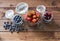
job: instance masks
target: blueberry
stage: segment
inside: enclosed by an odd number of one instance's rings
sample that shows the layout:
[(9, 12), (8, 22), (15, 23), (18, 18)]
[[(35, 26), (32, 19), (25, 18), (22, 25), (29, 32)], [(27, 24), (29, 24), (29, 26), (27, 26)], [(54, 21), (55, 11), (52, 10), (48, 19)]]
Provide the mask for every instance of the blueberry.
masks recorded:
[(10, 32), (12, 32), (13, 33), (15, 29), (12, 25), (10, 28)]
[(14, 22), (17, 23), (17, 21)]
[(18, 19), (17, 23), (21, 22), (19, 21)]
[(17, 16), (14, 17), (17, 18)]
[(10, 31), (12, 34), (14, 30), (12, 29), (10, 29)]
[(19, 18), (19, 16), (16, 17)]
[(12, 25), (7, 25), (7, 29), (9, 29), (11, 26)]
[(3, 27), (5, 28), (7, 26), (4, 25)]
[(6, 24), (6, 22), (3, 23)]
[(6, 25), (6, 28), (9, 29), (9, 27), (10, 26)]
[(12, 23), (11, 21), (10, 25), (14, 24)]
[(7, 27), (4, 25), (5, 30), (7, 30)]
[(21, 21), (20, 19), (19, 21)]
[(9, 24), (9, 22), (6, 23)]
[(18, 17), (21, 18), (21, 17), (22, 16)]

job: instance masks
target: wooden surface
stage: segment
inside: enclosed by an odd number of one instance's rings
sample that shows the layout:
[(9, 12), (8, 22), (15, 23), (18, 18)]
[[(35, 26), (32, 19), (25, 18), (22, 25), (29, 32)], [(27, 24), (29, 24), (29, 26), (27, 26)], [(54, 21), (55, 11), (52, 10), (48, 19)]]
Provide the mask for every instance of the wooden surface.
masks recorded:
[[(60, 31), (59, 33), (60, 29), (60, 17), (59, 19), (60, 15), (60, 0), (0, 0), (0, 41), (60, 41)], [(21, 2), (25, 2), (29, 4), (30, 9), (37, 7), (35, 6), (42, 4), (40, 5), (45, 5), (46, 6), (48, 11), (52, 13), (54, 16), (54, 20), (53, 25), (49, 25), (49, 26), (45, 24), (43, 25), (46, 25), (46, 28), (43, 27), (41, 30), (42, 31), (36, 32), (31, 32), (33, 31), (27, 32), (22, 32), (18, 33), (14, 32), (12, 35), (8, 30), (4, 30), (3, 26), (3, 22), (6, 21), (10, 21), (8, 20), (4, 17), (4, 15), (6, 11), (6, 10), (13, 9), (15, 11), (15, 8), (18, 3), (20, 3)], [(17, 12), (15, 12), (15, 13), (16, 13)], [(53, 27), (53, 28), (52, 29), (52, 27)], [(57, 33), (57, 31), (58, 31), (58, 32)]]

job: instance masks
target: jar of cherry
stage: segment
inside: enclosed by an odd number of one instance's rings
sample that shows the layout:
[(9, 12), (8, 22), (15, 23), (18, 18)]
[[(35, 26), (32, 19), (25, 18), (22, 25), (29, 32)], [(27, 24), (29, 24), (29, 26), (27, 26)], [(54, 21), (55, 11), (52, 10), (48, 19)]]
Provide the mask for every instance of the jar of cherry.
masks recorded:
[(53, 19), (53, 14), (47, 12), (44, 14), (42, 14), (42, 18), (45, 23), (50, 23)]

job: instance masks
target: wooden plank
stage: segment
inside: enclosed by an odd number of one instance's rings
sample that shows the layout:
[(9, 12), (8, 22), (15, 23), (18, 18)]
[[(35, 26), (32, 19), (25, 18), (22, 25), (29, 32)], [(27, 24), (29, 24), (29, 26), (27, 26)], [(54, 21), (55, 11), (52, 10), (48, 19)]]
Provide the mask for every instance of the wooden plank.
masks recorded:
[[(22, 32), (18, 33), (18, 34), (14, 32), (12, 35), (10, 32), (3, 32), (5, 33), (0, 32), (0, 41), (8, 41), (6, 40), (11, 41), (29, 41), (27, 40), (32, 41), (33, 40), (38, 41), (36, 40), (41, 41), (39, 40), (43, 41), (46, 40), (44, 41), (53, 40), (55, 39), (51, 39), (54, 37), (54, 32)], [(4, 37), (3, 38), (3, 36), (4, 36)]]
[[(40, 30), (49, 31), (50, 30), (50, 31), (60, 31), (59, 28), (60, 28), (60, 19), (59, 16), (60, 16), (60, 0), (52, 0), (52, 1), (51, 0), (29, 0), (28, 2), (27, 0), (0, 0), (0, 29), (2, 32), (0, 32), (0, 41), (60, 41), (59, 39), (57, 39), (55, 37), (60, 38), (60, 36), (59, 33), (55, 33), (56, 36), (54, 37), (54, 32), (21, 32), (17, 34), (17, 33), (15, 32), (12, 34), (8, 30), (4, 30), (4, 28), (3, 28), (3, 23), (4, 21), (10, 21), (5, 19), (6, 19), (2, 13), (5, 13), (6, 12), (6, 10), (13, 9), (15, 11), (14, 9), (15, 9), (15, 8), (17, 4), (23, 1), (23, 2), (25, 2), (29, 4), (29, 7), (33, 7), (33, 6), (36, 7), (36, 6), (41, 4), (41, 5), (45, 5), (47, 7), (47, 9), (49, 12), (52, 12), (54, 16), (54, 21), (56, 22), (52, 26), (51, 25), (49, 26), (46, 25), (47, 27), (46, 28), (43, 28)], [(7, 9), (7, 8), (9, 8)], [(3, 18), (2, 18), (3, 17)], [(56, 23), (56, 24), (55, 24)], [(45, 25), (45, 24), (44, 24)], [(32, 30), (33, 30), (33, 29)], [(31, 31), (31, 30), (30, 31)]]
[(24, 0), (1, 0), (3, 1), (0, 0), (0, 7), (8, 7), (12, 6), (15, 7), (18, 3), (23, 2), (25, 2), (29, 4), (29, 7), (33, 7), (33, 4), (35, 8), (36, 6), (42, 4), (40, 5), (50, 6), (48, 7), (52, 6), (55, 6), (60, 7), (60, 0), (56, 0), (58, 1), (54, 0), (50, 1), (52, 0), (43, 0), (45, 1), (41, 0), (28, 0), (30, 1)]
[(15, 31), (12, 35), (10, 32), (3, 32), (5, 33), (0, 32), (0, 41), (8, 41), (6, 40), (11, 41), (34, 41), (32, 40), (37, 41), (38, 40), (39, 41), (60, 41), (60, 40), (58, 40), (58, 39), (54, 37), (54, 32), (21, 32), (17, 34)]
[[(51, 12), (54, 15), (54, 23), (50, 24), (50, 25), (47, 25), (43, 23), (39, 28), (40, 28), (39, 30), (37, 29), (37, 30), (36, 29), (35, 30), (34, 29), (30, 29), (29, 27), (28, 31), (60, 31), (59, 28), (60, 27), (60, 18), (59, 17), (60, 16), (60, 12), (59, 11), (54, 11), (52, 8), (53, 11), (48, 11), (48, 12)], [(7, 9), (0, 9), (0, 10), (2, 10), (1, 13), (2, 15), (0, 15), (0, 23), (1, 23), (1, 27), (2, 27), (4, 21), (10, 21), (8, 20), (4, 17), (5, 12)], [(31, 10), (33, 8), (34, 11), (35, 7), (30, 7)], [(2, 30), (5, 31), (4, 29), (1, 28), (1, 32)], [(25, 16), (24, 15), (22, 16), (24, 18)], [(48, 8), (48, 10), (50, 9)], [(44, 26), (46, 26), (44, 27)], [(14, 9), (13, 9), (14, 10)], [(3, 10), (4, 10), (4, 11)], [(2, 12), (3, 11), (3, 12)], [(52, 24), (53, 24), (53, 25)]]
[[(60, 11), (58, 11), (59, 8), (54, 9), (53, 7), (47, 7), (48, 12), (49, 12), (53, 14), (55, 20), (60, 20), (59, 15), (60, 17)], [(0, 19), (6, 19), (4, 16), (6, 11), (10, 9), (14, 10), (15, 14), (17, 14), (17, 11), (16, 13), (15, 8), (11, 7), (12, 8), (8, 7), (10, 8), (6, 7), (8, 8), (1, 8), (0, 11)], [(30, 7), (29, 10), (35, 10), (35, 7)]]
[(60, 32), (55, 32), (55, 38), (60, 39)]
[[(60, 41), (60, 40), (57, 39), (55, 38), (55, 39), (52, 39), (54, 37), (54, 32), (21, 32), (17, 34), (15, 31), (12, 35), (10, 32), (8, 32), (8, 30), (4, 30), (4, 28), (3, 28), (3, 23), (4, 21), (8, 21), (8, 20), (4, 20), (4, 19), (7, 19), (3, 17), (3, 20), (1, 20), (3, 15), (0, 15), (0, 23), (1, 25), (0, 25), (0, 30), (3, 32), (0, 32), (0, 41)], [(12, 9), (15, 9), (15, 7), (19, 2), (23, 1), (28, 3), (30, 7), (33, 7), (32, 5), (34, 5), (35, 8), (36, 6), (42, 4), (49, 8), (48, 11), (53, 11), (53, 14), (54, 14), (54, 19), (56, 23), (60, 26), (60, 18), (59, 17), (60, 16), (60, 9), (59, 8), (60, 8), (60, 0), (58, 0), (56, 1), (56, 0), (52, 0), (52, 1), (51, 0), (44, 0), (44, 1), (43, 0), (32, 0), (33, 1), (29, 0), (29, 2), (27, 0), (2, 0), (2, 1), (0, 0), (0, 10), (2, 12), (3, 11), (4, 14), (6, 10), (9, 10), (4, 8), (4, 7), (10, 8), (9, 7), (14, 7)], [(57, 28), (53, 28), (53, 29), (51, 27), (47, 27), (47, 29), (44, 28), (44, 29), (41, 29), (41, 30), (44, 30), (45, 29), (45, 31), (48, 30), (52, 31), (53, 30), (54, 31), (57, 30)], [(59, 37), (60, 36), (59, 33), (58, 34), (55, 34), (56, 36), (55, 37)], [(50, 7), (52, 7), (50, 10)], [(55, 27), (54, 25), (52, 27)], [(56, 27), (59, 27), (56, 25)], [(52, 2), (54, 3), (52, 4)], [(58, 9), (56, 7), (58, 7)], [(1, 8), (3, 8), (2, 10)], [(51, 9), (54, 8), (54, 9)], [(58, 29), (59, 30), (59, 28)], [(32, 4), (31, 3), (32, 3)], [(35, 4), (36, 3), (36, 4)], [(34, 4), (35, 4), (35, 5)], [(11, 9), (11, 8), (10, 9)], [(59, 12), (59, 13), (58, 12)], [(2, 14), (2, 13), (1, 13)], [(52, 30), (51, 29), (52, 29)], [(5, 31), (5, 32), (4, 32)], [(7, 31), (7, 32), (6, 32)]]
[(25, 41), (25, 35), (26, 37), (27, 33), (23, 32), (16, 34), (18, 33), (14, 33), (12, 34), (8, 32), (3, 32), (5, 33), (1, 32), (0, 33), (0, 41)]
[[(41, 26), (32, 27), (28, 27), (30, 26), (26, 23), (23, 24), (25, 24), (24, 28), (27, 28), (29, 32), (32, 31), (60, 31), (60, 20), (56, 20), (51, 24), (46, 24), (42, 22), (43, 23), (39, 24)], [(11, 21), (9, 20), (0, 20), (0, 32), (8, 31), (10, 30), (5, 30), (3, 27), (3, 23), (6, 21)]]

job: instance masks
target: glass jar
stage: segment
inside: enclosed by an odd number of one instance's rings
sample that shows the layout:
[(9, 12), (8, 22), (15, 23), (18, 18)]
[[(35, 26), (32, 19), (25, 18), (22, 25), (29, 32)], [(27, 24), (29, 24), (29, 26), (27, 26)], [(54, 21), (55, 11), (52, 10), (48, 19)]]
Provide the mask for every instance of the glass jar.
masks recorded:
[(13, 23), (17, 25), (22, 25), (23, 23), (22, 17), (18, 14), (16, 15), (14, 15), (13, 19)]
[(31, 10), (25, 15), (26, 17), (26, 22), (28, 26), (33, 26), (31, 27), (35, 26), (40, 23), (40, 15), (37, 11)]
[(43, 14), (42, 17), (43, 21), (46, 23), (50, 23), (53, 19), (53, 14), (52, 14), (48, 12), (47, 12)]

